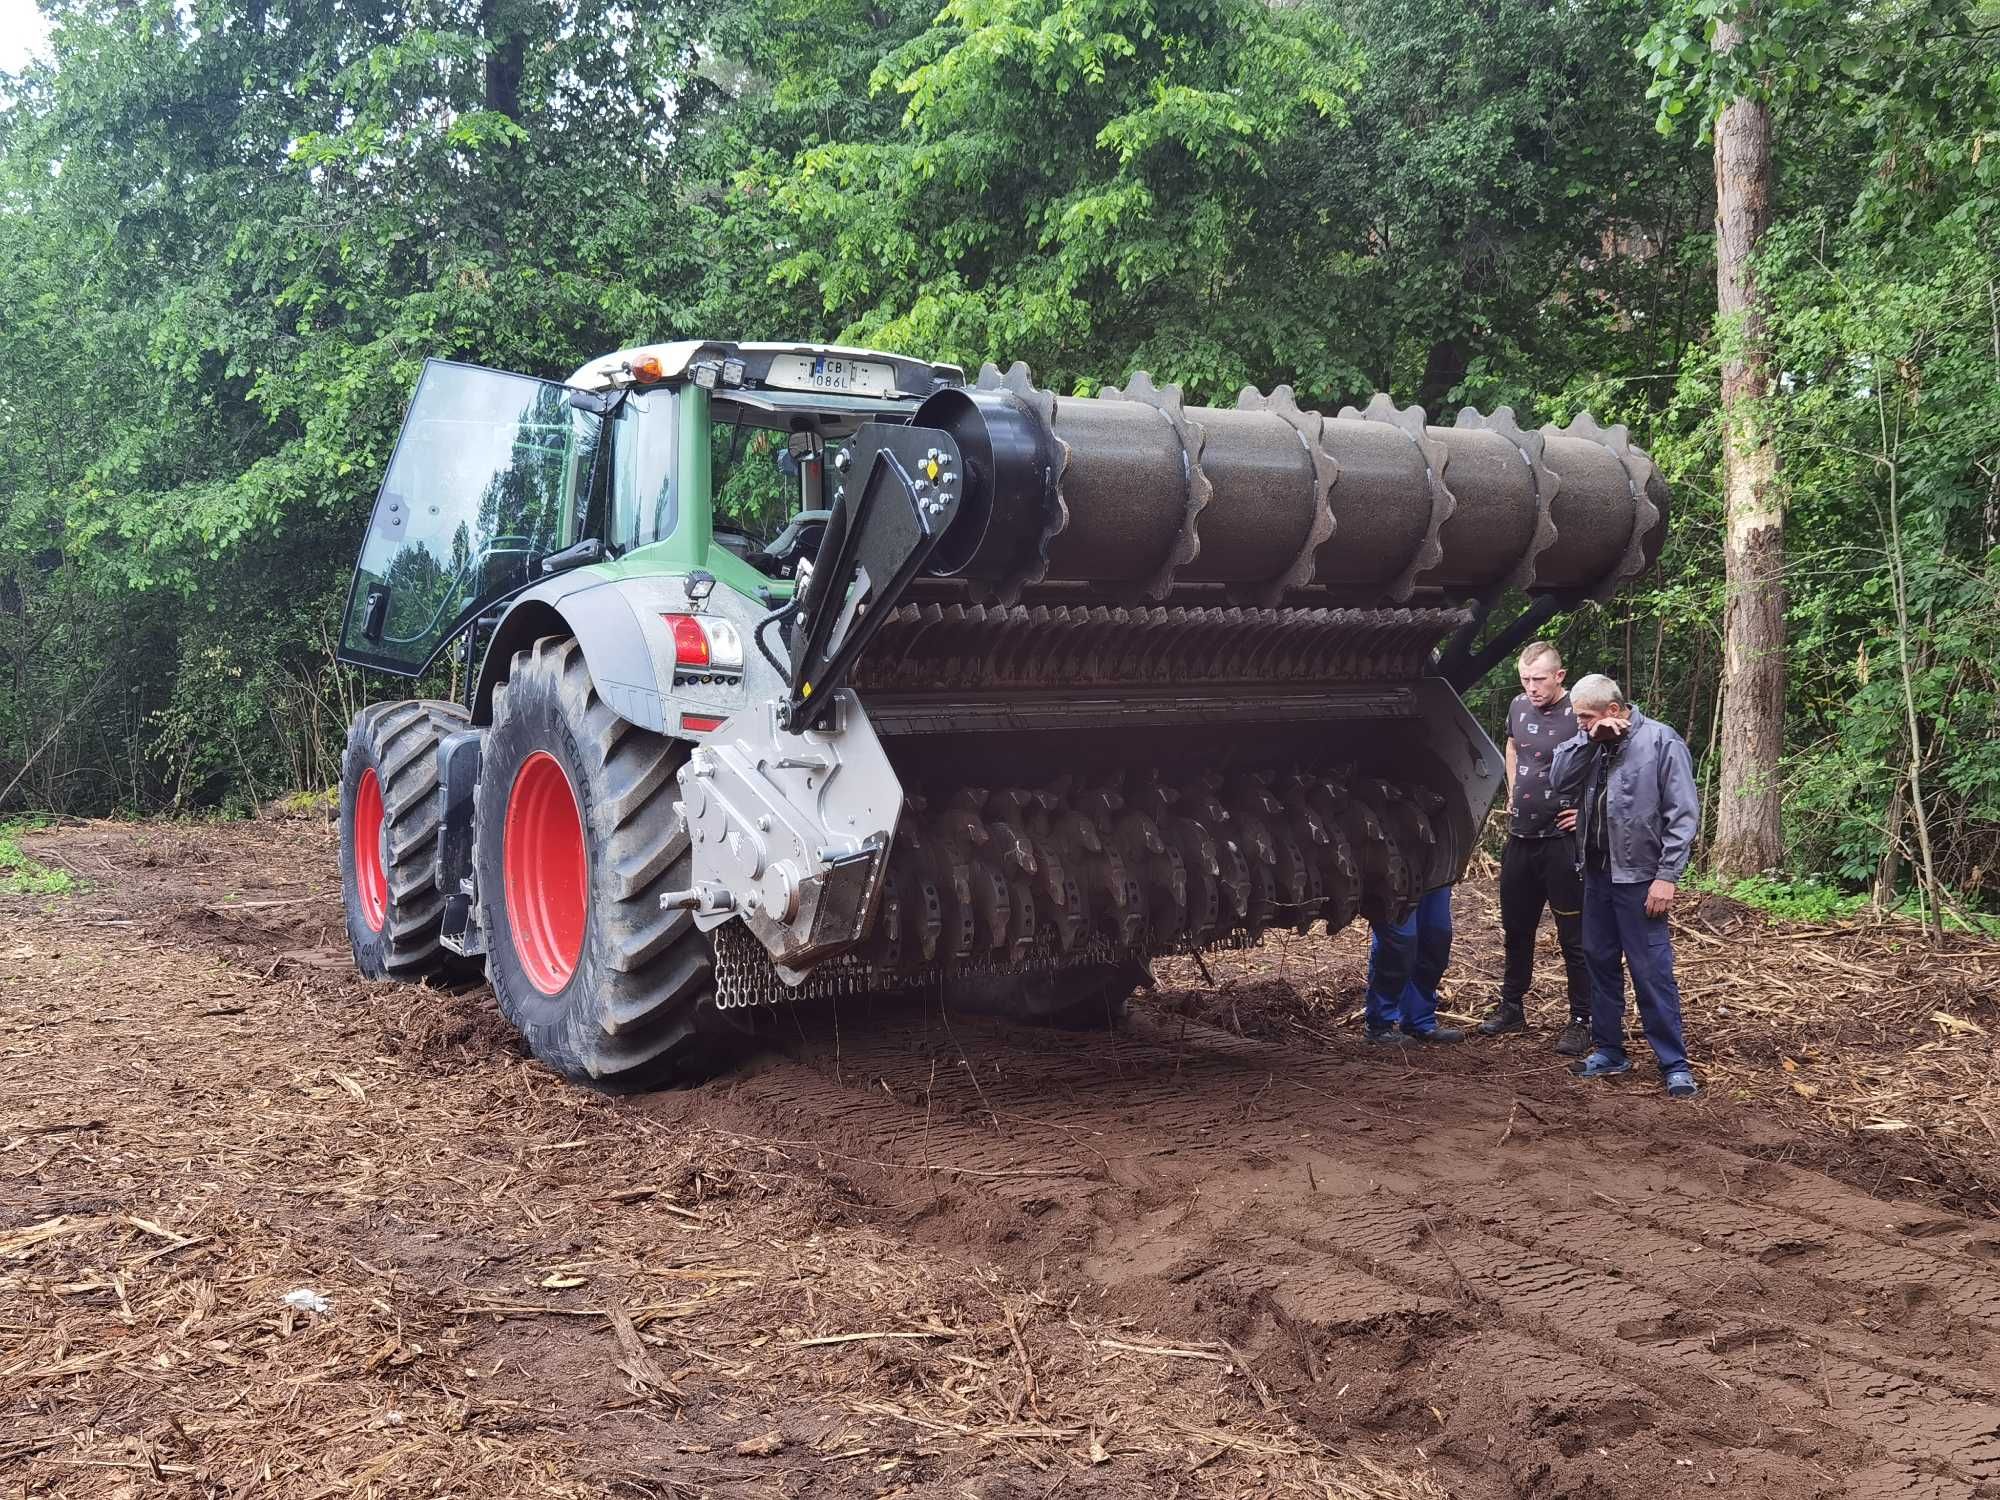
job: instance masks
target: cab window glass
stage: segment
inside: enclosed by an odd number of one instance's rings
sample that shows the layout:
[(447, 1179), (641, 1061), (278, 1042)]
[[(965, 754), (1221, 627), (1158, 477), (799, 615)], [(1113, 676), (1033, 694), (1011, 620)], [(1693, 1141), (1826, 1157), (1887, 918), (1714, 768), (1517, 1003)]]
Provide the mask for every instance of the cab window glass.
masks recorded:
[(675, 398), (669, 390), (631, 393), (619, 407), (613, 444), (612, 521), (609, 540), (621, 549), (647, 545), (671, 535), (677, 523), (676, 426)]
[(413, 675), (424, 668), (444, 642), (484, 606), (531, 581), (541, 558), (565, 545), (576, 518), (579, 485), (588, 483), (599, 421), (569, 406), (567, 388), (519, 375), (440, 361), (428, 361), (411, 403), (358, 561), (341, 640), (345, 658)]

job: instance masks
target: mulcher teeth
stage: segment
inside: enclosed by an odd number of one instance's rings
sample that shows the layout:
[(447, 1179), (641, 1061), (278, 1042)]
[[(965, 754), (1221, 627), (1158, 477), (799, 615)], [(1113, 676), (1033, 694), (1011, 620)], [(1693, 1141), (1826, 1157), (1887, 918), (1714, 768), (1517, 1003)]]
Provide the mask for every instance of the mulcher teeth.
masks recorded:
[(1436, 796), (1423, 789), (1328, 770), (1202, 774), (1178, 785), (1149, 770), (1085, 784), (1064, 780), (1040, 788), (960, 789), (941, 797), (910, 799), (892, 848), (876, 930), (854, 957), (885, 983), (940, 974), (988, 972), (1189, 951), (1253, 941), (1271, 928), (1343, 927), (1358, 914), (1399, 922), (1431, 879), (1437, 837), (1430, 820)]

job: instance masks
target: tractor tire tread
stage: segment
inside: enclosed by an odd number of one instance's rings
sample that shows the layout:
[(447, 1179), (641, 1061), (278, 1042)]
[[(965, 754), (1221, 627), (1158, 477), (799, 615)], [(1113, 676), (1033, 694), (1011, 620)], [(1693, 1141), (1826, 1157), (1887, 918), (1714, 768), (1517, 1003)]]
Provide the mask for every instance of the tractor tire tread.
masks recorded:
[[(464, 961), (441, 945), (443, 899), (434, 886), (431, 857), (441, 826), (435, 749), (442, 737), (468, 727), (466, 711), (455, 703), (419, 699), (371, 705), (357, 714), (350, 728), (342, 775), (342, 866), (350, 938), (358, 966), (367, 977), (412, 981), (457, 974)], [(388, 899), (381, 929), (368, 928), (358, 909), (352, 840), (354, 792), (367, 769), (375, 770), (383, 802), (383, 859)]]
[(679, 767), (687, 745), (630, 723), (601, 698), (573, 637), (545, 637), (515, 655), (494, 699), (494, 730), (501, 752), (483, 765), (475, 819), (482, 847), (501, 825), (505, 809), (483, 809), (485, 798), (503, 798), (517, 760), (530, 746), (559, 741), (586, 763), (564, 766), (577, 786), (588, 845), (588, 913), (582, 954), (575, 974), (559, 997), (547, 997), (527, 984), (507, 949), (500, 850), (482, 848), (476, 859), (490, 949), (488, 967), (502, 1009), (540, 1060), (567, 1077), (602, 1088), (624, 1090), (700, 1081), (721, 1068), (739, 1037), (717, 1006), (712, 944), (686, 911), (661, 911), (659, 895), (693, 880), (691, 844), (676, 808)]

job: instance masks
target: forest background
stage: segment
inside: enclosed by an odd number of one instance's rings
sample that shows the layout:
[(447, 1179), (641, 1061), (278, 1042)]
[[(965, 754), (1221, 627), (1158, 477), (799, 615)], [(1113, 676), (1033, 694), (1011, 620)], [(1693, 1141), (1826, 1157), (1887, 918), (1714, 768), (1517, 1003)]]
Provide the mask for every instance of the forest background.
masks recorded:
[[(53, 0), (46, 58), (0, 80), (0, 812), (228, 811), (332, 782), (348, 713), (400, 688), (338, 668), (329, 649), (353, 553), (420, 362), (435, 355), (559, 378), (596, 352), (672, 336), (838, 338), (965, 364), (1027, 359), (1044, 385), (1085, 393), (1141, 367), (1209, 402), (1282, 381), (1327, 410), (1380, 388), (1439, 413), (1509, 403), (1527, 426), (1590, 412), (1628, 426), (1673, 483), (1677, 508), (1663, 566), (1638, 589), (1567, 618), (1557, 636), (1574, 670), (1605, 670), (1689, 739), (1714, 797), (1724, 614), (1721, 367), (1747, 334), (1717, 314), (1711, 122), (1732, 99), (1767, 104), (1772, 128), (1771, 218), (1755, 259), (1772, 387), (1755, 412), (1787, 509), (1783, 863), (1760, 889), (1812, 909), (1904, 900), (1924, 842), (1947, 911), (2000, 910), (2000, 6), (1967, 0), (989, 0), (223, 0)], [(1474, 705), (1496, 729), (1512, 684), (1503, 670)], [(1718, 54), (1719, 24), (1748, 42)]]

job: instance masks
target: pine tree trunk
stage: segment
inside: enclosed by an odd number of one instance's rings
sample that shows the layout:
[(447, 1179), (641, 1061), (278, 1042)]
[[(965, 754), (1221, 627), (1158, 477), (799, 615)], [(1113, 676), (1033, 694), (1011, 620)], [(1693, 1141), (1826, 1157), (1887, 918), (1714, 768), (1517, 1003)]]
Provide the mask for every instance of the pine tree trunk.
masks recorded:
[[(1763, 408), (1771, 384), (1763, 303), (1755, 284), (1752, 261), (1769, 221), (1772, 180), (1770, 110), (1765, 102), (1742, 98), (1724, 108), (1714, 127), (1719, 328), (1724, 346), (1721, 386), (1724, 456), (1726, 606), (1723, 627), (1721, 767), (1713, 864), (1720, 874), (1741, 877), (1776, 867), (1783, 860), (1779, 774), (1785, 701), (1785, 563), (1782, 498), (1776, 479), (1777, 455)], [(1738, 44), (1740, 27), (1724, 24), (1718, 26), (1713, 47), (1724, 53)]]

